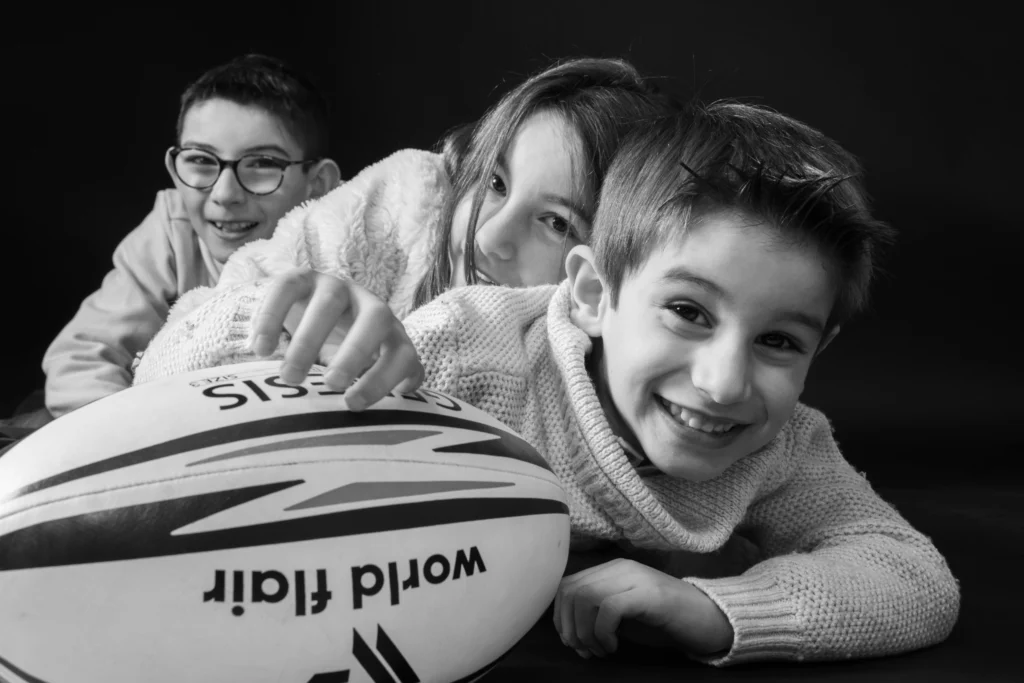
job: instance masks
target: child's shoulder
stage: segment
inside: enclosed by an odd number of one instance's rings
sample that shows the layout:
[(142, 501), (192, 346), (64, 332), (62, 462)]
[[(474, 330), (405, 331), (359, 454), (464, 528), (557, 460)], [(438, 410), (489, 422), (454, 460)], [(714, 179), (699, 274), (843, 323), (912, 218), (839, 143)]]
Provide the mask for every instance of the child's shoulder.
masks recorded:
[(839, 448), (831, 422), (822, 411), (798, 401), (790, 418), (770, 445), (761, 452), (773, 474), (768, 478), (780, 485), (796, 476), (802, 478), (814, 472), (830, 478), (839, 470), (845, 470), (850, 467)]
[(420, 319), (443, 317), (456, 324), (462, 333), (474, 334), (484, 330), (493, 330), (508, 332), (528, 326), (545, 316), (552, 297), (558, 288), (557, 284), (522, 288), (482, 285), (459, 287), (445, 292), (432, 301), (414, 311), (412, 315)]
[(189, 218), (183, 198), (180, 192), (175, 188), (167, 188), (156, 193), (154, 205), (154, 211), (165, 217), (170, 223), (184, 222), (186, 227), (190, 226)]
[(157, 191), (151, 211), (125, 238), (126, 245), (133, 245), (135, 249), (153, 248), (154, 244), (169, 245), (175, 250), (184, 249), (192, 249), (198, 237), (194, 232), (181, 194), (175, 188)]
[(351, 191), (374, 192), (398, 191), (404, 194), (415, 192), (444, 193), (450, 185), (441, 156), (429, 151), (414, 149), (402, 149), (364, 168), (355, 176), (324, 196), (325, 200), (346, 187)]
[(775, 448), (781, 448), (789, 458), (811, 457), (823, 447), (828, 447), (830, 442), (834, 448), (833, 429), (831, 423), (822, 411), (798, 401), (789, 419), (782, 428), (773, 443)]

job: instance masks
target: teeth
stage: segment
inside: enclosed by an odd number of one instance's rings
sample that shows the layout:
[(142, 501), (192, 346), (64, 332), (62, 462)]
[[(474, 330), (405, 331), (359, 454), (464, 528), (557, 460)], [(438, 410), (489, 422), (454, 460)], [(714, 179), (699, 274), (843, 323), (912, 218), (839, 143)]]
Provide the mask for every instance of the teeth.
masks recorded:
[(477, 269), (476, 274), (477, 279), (482, 283), (487, 284), (496, 284), (495, 282), (478, 270)]
[(671, 411), (677, 414), (679, 421), (691, 428), (697, 430), (707, 433), (721, 434), (729, 431), (739, 423), (729, 421), (715, 420), (705, 418), (682, 407), (672, 403), (665, 401)]
[(210, 221), (218, 229), (229, 232), (242, 232), (250, 229), (258, 225), (258, 222), (244, 222), (232, 221), (226, 222)]

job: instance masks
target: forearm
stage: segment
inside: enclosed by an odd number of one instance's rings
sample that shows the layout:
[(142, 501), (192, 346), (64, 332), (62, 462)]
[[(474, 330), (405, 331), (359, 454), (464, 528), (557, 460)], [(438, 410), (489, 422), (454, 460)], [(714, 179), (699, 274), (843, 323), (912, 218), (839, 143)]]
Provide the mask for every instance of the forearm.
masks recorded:
[(187, 314), (177, 316), (160, 330), (146, 349), (135, 370), (134, 384), (140, 384), (176, 374), (238, 362), (282, 358), (286, 341), (282, 338), (276, 351), (268, 357), (257, 356), (252, 349), (254, 321), (266, 292), (268, 280), (260, 280), (217, 291), (202, 304)]
[(142, 348), (159, 326), (161, 318), (160, 312), (145, 306), (129, 306), (127, 310), (118, 310), (110, 304), (106, 292), (100, 292), (85, 301), (74, 318), (53, 341), (44, 356), (42, 365), (46, 376), (46, 406), (56, 418), (131, 385), (130, 368), (136, 352)]
[(131, 383), (130, 367), (131, 357), (125, 349), (112, 346), (101, 340), (89, 338), (87, 334), (79, 334), (67, 339), (58, 339), (47, 354), (43, 366), (46, 373), (45, 396), (46, 407), (54, 417), (58, 417), (106, 396), (127, 388)]
[(946, 564), (933, 548), (924, 547), (916, 541), (885, 534), (866, 534), (843, 539), (834, 538), (814, 550), (785, 555), (762, 562), (741, 576), (717, 579), (688, 579), (717, 603), (736, 631), (731, 650), (720, 658), (709, 658), (713, 664), (729, 664), (759, 660), (834, 660), (891, 655), (935, 644), (946, 638), (956, 620), (959, 604), (959, 589)]

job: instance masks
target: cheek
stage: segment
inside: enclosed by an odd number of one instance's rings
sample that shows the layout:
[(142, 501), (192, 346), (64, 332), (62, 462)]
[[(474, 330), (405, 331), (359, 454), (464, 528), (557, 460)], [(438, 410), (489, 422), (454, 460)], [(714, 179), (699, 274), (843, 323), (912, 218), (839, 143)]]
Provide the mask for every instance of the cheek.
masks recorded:
[(187, 212), (193, 219), (202, 217), (205, 203), (208, 195), (195, 189), (184, 187), (179, 187), (179, 193), (185, 206)]
[(788, 420), (802, 392), (806, 370), (802, 368), (766, 368), (758, 380), (758, 392), (761, 396), (767, 410), (770, 422), (781, 424)]
[(471, 199), (467, 197), (462, 200), (457, 206), (452, 218), (450, 237), (450, 247), (453, 256), (462, 252), (466, 239), (467, 230), (471, 209)]

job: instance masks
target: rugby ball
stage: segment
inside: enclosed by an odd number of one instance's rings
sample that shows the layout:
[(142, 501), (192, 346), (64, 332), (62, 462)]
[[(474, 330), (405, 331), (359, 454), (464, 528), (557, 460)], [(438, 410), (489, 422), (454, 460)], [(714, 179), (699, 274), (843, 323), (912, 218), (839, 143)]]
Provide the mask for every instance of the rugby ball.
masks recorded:
[(103, 399), (48, 424), (0, 456), (0, 681), (23, 683), (171, 683), (194, 682), (299, 683), (472, 681), (486, 673), (535, 623), (553, 599), (568, 557), (569, 519), (565, 495), (551, 469), (530, 445), (491, 416), (461, 401), (429, 389), (389, 396), (363, 412), (347, 411), (342, 393), (330, 391), (316, 371), (300, 386), (286, 386), (277, 375), (277, 360), (226, 366), (141, 385)]

